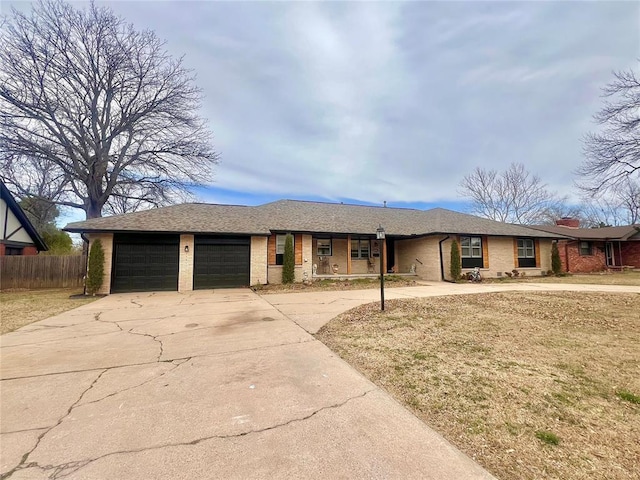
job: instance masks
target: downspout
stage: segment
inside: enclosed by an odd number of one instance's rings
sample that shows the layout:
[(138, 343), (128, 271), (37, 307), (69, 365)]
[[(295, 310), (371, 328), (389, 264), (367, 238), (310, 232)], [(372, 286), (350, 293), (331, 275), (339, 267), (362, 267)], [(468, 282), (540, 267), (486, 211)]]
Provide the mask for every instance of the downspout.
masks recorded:
[[(89, 240), (84, 233), (81, 233), (80, 236), (84, 243), (83, 246), (84, 269), (83, 288), (83, 295), (87, 295), (86, 286), (86, 280), (88, 264), (89, 242)], [(86, 245), (86, 248), (84, 248), (84, 245)]]
[(439, 241), (439, 249), (440, 265), (441, 277), (442, 281), (448, 282), (451, 283), (455, 283), (455, 282), (451, 280), (447, 280), (445, 276), (444, 269), (443, 258), (442, 243), (450, 238), (449, 234), (446, 237)]
[(568, 273), (570, 272), (569, 263), (569, 253), (568, 248), (569, 242), (566, 242), (565, 245), (565, 261), (566, 273)]

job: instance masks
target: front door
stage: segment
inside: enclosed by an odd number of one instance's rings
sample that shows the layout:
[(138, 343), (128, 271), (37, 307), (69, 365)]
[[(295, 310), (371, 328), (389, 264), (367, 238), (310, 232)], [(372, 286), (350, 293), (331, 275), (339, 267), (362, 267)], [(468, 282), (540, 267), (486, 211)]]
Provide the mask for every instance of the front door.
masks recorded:
[(387, 264), (386, 266), (387, 272), (392, 272), (395, 265), (395, 242), (393, 238), (386, 238), (386, 260)]
[(605, 246), (606, 258), (606, 262), (607, 266), (615, 266), (614, 246), (612, 242), (606, 242)]

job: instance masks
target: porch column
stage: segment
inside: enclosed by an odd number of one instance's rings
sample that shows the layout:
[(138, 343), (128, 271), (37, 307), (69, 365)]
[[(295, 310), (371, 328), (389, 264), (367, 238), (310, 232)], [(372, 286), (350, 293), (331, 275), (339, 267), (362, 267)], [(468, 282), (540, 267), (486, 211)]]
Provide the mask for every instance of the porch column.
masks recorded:
[(347, 275), (350, 275), (352, 272), (352, 263), (350, 251), (351, 249), (350, 244), (351, 246), (351, 236), (347, 234)]
[(387, 270), (387, 240), (386, 238), (382, 240), (382, 270), (381, 274), (385, 274)]

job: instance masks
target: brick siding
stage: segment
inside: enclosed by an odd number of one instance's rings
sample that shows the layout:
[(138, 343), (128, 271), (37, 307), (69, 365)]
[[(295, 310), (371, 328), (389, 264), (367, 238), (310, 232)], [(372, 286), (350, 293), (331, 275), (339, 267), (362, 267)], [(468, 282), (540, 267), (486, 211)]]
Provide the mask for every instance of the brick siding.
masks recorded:
[(109, 233), (103, 233), (99, 234), (89, 234), (89, 251), (94, 241), (100, 238), (104, 252), (104, 260), (105, 258), (103, 283), (100, 289), (95, 293), (102, 294), (109, 294), (110, 292), (111, 275), (112, 269), (113, 239), (113, 234)]
[(250, 268), (250, 284), (253, 285), (268, 283), (267, 262), (267, 237), (261, 237), (256, 236), (251, 237)]
[(570, 241), (562, 240), (558, 242), (558, 247), (562, 264), (562, 270), (571, 273), (588, 273), (602, 271), (607, 268), (604, 242), (591, 242), (592, 247), (591, 251), (591, 255), (582, 255), (580, 252), (580, 242), (576, 241)]
[[(180, 292), (193, 290), (193, 279), (194, 257), (195, 248), (194, 243), (194, 235), (185, 234), (180, 235), (179, 258), (178, 292)], [(185, 247), (188, 247), (189, 252), (185, 252)]]
[[(22, 255), (25, 256), (30, 256), (37, 255), (38, 253), (37, 247), (30, 245), (22, 247), (18, 247), (18, 248), (22, 248)], [(0, 256), (5, 256), (6, 250), (5, 251), (6, 245), (2, 243), (1, 245), (0, 243)]]
[[(294, 272), (295, 276), (294, 282), (301, 282), (312, 277), (312, 261), (313, 243), (312, 236), (307, 234), (295, 234), (295, 251), (296, 263)], [(267, 268), (267, 283), (282, 284), (282, 265), (273, 265), (270, 260)], [(275, 245), (274, 234), (269, 239), (269, 251), (268, 256), (275, 261)], [(274, 247), (270, 247), (273, 243)]]
[[(395, 243), (396, 263), (399, 273), (407, 273), (411, 269), (411, 265), (416, 264), (416, 273), (420, 279), (431, 281), (439, 281), (441, 278), (438, 243), (442, 237), (424, 237), (415, 239), (397, 240)], [(443, 244), (443, 258), (445, 261), (445, 272), (447, 272), (450, 256), (450, 242), (448, 247)], [(376, 259), (376, 264), (379, 260), (380, 259)]]
[(626, 242), (621, 242), (621, 248), (622, 262), (624, 266), (632, 266), (640, 268), (640, 241), (630, 241)]
[[(538, 267), (519, 268), (517, 265), (517, 251), (514, 246), (516, 241), (515, 237), (498, 237), (492, 236), (488, 237), (482, 236), (483, 248), (483, 257), (484, 263), (487, 267), (480, 270), (483, 277), (488, 278), (504, 277), (506, 272), (512, 272), (515, 268), (521, 273), (531, 276), (538, 276), (551, 269), (551, 240), (545, 239), (536, 239), (535, 243), (536, 253), (536, 260)], [(450, 259), (452, 238), (443, 242), (442, 249), (445, 278), (450, 280)], [(463, 273), (473, 270), (464, 268)], [(435, 280), (435, 278), (427, 278), (430, 280)], [(459, 238), (456, 238), (459, 244)]]

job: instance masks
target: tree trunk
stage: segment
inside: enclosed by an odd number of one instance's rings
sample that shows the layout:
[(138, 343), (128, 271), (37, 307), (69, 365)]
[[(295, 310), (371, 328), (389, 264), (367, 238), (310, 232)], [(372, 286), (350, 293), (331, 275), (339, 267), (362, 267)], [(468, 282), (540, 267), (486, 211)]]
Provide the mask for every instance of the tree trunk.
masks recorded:
[(102, 217), (102, 205), (100, 205), (100, 202), (90, 199), (89, 198), (86, 207), (86, 219), (98, 218)]

